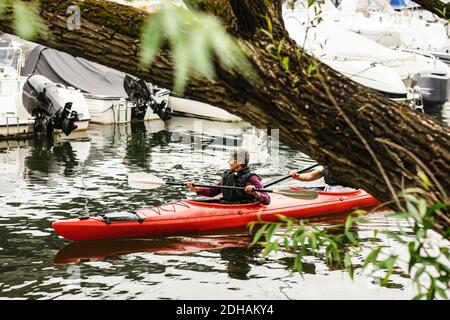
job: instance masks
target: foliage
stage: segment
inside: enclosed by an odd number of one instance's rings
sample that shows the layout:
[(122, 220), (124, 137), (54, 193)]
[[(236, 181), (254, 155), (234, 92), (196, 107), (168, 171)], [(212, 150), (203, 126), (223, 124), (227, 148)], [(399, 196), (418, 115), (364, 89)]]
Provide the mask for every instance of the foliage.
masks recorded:
[(14, 27), (19, 37), (30, 40), (35, 39), (39, 35), (43, 35), (45, 32), (45, 26), (40, 17), (37, 3), (26, 4), (21, 1), (15, 1), (14, 8)]
[(211, 80), (214, 76), (214, 69), (212, 57), (213, 53), (226, 68), (240, 71), (243, 75), (249, 74), (251, 69), (245, 56), (238, 44), (226, 32), (219, 19), (214, 16), (172, 6), (168, 6), (147, 18), (142, 31), (141, 40), (142, 44), (141, 53), (141, 62), (147, 68), (155, 57), (159, 48), (163, 45), (166, 39), (171, 48), (175, 72), (174, 89), (178, 91), (182, 91), (190, 74), (197, 75), (202, 75)]
[[(407, 272), (417, 289), (417, 294), (413, 299), (433, 299), (437, 298), (448, 299), (447, 293), (450, 288), (450, 249), (447, 241), (432, 230), (435, 212), (440, 209), (448, 208), (449, 204), (436, 203), (429, 206), (424, 198), (426, 190), (419, 188), (409, 188), (399, 194), (407, 209), (403, 212), (390, 214), (389, 216), (409, 223), (412, 230), (412, 236), (399, 223), (397, 232), (374, 230), (374, 235), (369, 243), (361, 241), (353, 228), (368, 221), (360, 216), (364, 211), (357, 211), (347, 217), (345, 224), (340, 224), (329, 227), (321, 227), (308, 224), (308, 220), (296, 220), (280, 216), (281, 222), (266, 222), (255, 232), (252, 244), (262, 244), (265, 248), (262, 255), (266, 256), (281, 249), (296, 253), (295, 266), (298, 272), (302, 272), (302, 261), (307, 253), (323, 258), (329, 266), (345, 269), (353, 280), (355, 269), (352, 258), (364, 256), (362, 269), (373, 273), (378, 270), (383, 270), (386, 274), (380, 281), (380, 286), (386, 286), (391, 275), (396, 268), (406, 268)], [(396, 240), (400, 244), (409, 252), (409, 260), (405, 263), (400, 259), (399, 255), (390, 251), (388, 246), (375, 244), (381, 241), (380, 235)], [(250, 232), (262, 222), (255, 222), (250, 225)], [(426, 186), (428, 179), (422, 179)]]
[[(279, 41), (276, 40), (273, 35), (273, 29), (271, 21), (267, 16), (266, 21), (267, 26), (265, 30), (261, 30), (271, 39), (272, 43), (266, 48), (273, 58), (281, 63), (285, 72), (289, 75), (291, 79), (293, 84), (297, 83), (300, 79), (301, 75), (293, 72), (290, 67), (289, 60), (289, 56), (283, 54), (283, 47), (285, 43), (285, 37)], [(315, 13), (313, 21), (308, 21), (307, 33), (309, 28), (314, 26), (318, 24), (322, 21), (321, 12), (321, 3), (319, 3), (314, 0), (308, 0), (307, 5), (304, 9), (305, 10), (310, 7), (314, 5), (313, 9)], [(314, 65), (308, 65), (306, 72), (306, 78), (313, 76), (315, 72), (318, 68), (318, 64)], [(301, 60), (304, 54), (304, 50), (299, 50), (299, 48), (296, 48), (294, 54)], [(288, 1), (287, 5), (291, 10), (295, 10), (295, 1)], [(301, 47), (305, 48), (305, 42)], [(307, 34), (306, 32), (305, 39), (306, 43)]]
[(2, 15), (4, 10), (6, 6), (6, 0), (0, 0), (0, 15)]
[(449, 18), (447, 16), (447, 8), (445, 7), (444, 6), (442, 10), (438, 8), (434, 8), (441, 16), (443, 18), (447, 20), (449, 20)]
[(8, 5), (12, 5), (13, 13), (13, 27), (18, 36), (25, 39), (30, 40), (35, 39), (39, 35), (45, 35), (46, 28), (39, 15), (39, 8), (37, 2), (31, 2), (25, 3), (19, 0), (0, 0), (0, 16), (4, 13)]

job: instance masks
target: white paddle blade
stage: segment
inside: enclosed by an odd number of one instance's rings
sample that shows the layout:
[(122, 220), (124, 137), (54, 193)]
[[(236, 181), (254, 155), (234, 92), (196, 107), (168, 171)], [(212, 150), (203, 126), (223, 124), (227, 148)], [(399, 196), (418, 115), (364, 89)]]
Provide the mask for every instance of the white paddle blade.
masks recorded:
[(274, 190), (273, 193), (279, 194), (288, 197), (297, 199), (308, 200), (312, 200), (318, 198), (318, 193), (314, 191), (310, 190), (301, 190), (285, 189), (282, 189), (278, 190)]
[(128, 183), (132, 188), (139, 189), (154, 189), (159, 187), (165, 184), (164, 180), (161, 179), (153, 175), (146, 173), (130, 173), (128, 177)]

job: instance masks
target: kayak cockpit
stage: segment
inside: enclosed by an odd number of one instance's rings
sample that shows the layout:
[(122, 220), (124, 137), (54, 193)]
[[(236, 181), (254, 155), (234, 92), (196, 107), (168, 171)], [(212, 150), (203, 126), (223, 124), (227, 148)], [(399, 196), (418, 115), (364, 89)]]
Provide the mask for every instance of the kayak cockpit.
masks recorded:
[(237, 204), (229, 203), (224, 203), (219, 201), (221, 200), (217, 199), (197, 199), (193, 200), (188, 199), (183, 201), (193, 206), (201, 207), (218, 208), (237, 208), (235, 207), (244, 208), (248, 208), (259, 207), (263, 206), (260, 202), (242, 203), (235, 203)]

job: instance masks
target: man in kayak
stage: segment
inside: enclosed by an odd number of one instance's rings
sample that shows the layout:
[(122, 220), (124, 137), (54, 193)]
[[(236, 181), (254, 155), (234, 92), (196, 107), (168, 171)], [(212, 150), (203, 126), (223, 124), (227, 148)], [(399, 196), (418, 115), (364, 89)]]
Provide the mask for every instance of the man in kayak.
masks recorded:
[(229, 170), (224, 171), (221, 180), (216, 183), (216, 185), (231, 186), (241, 187), (245, 190), (196, 187), (192, 181), (187, 183), (186, 187), (202, 196), (213, 197), (222, 193), (223, 196), (220, 202), (227, 203), (233, 203), (237, 204), (244, 203), (260, 202), (261, 204), (268, 205), (270, 202), (270, 197), (267, 193), (254, 191), (255, 188), (263, 188), (262, 182), (259, 176), (252, 172), (249, 167), (249, 155), (248, 151), (242, 148), (238, 148), (230, 151)]
[(344, 191), (354, 191), (355, 189), (337, 184), (336, 180), (328, 169), (320, 165), (319, 167), (310, 172), (299, 174), (295, 170), (290, 173), (291, 177), (297, 180), (308, 182), (317, 180), (323, 177), (325, 182), (324, 191), (328, 192), (337, 191), (343, 192)]

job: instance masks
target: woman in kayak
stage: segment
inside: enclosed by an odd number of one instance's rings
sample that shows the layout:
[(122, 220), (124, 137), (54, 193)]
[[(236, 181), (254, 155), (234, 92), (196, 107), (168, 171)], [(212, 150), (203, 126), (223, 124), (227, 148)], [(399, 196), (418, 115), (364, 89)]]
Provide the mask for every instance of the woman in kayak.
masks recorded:
[(351, 191), (355, 190), (355, 189), (337, 184), (336, 180), (328, 169), (320, 165), (319, 167), (310, 172), (306, 173), (298, 174), (295, 170), (290, 173), (291, 177), (297, 180), (308, 182), (317, 180), (323, 177), (325, 182), (324, 191), (328, 192), (333, 191)]
[(187, 183), (186, 187), (202, 196), (213, 197), (222, 193), (223, 196), (220, 202), (227, 203), (234, 203), (232, 204), (259, 202), (267, 206), (270, 202), (270, 197), (267, 193), (254, 191), (255, 188), (263, 188), (262, 182), (259, 176), (252, 172), (249, 167), (249, 155), (248, 151), (242, 148), (230, 150), (229, 170), (224, 171), (221, 180), (216, 183), (216, 185), (233, 186), (245, 188), (244, 190), (226, 189), (214, 188), (196, 187), (192, 181)]

